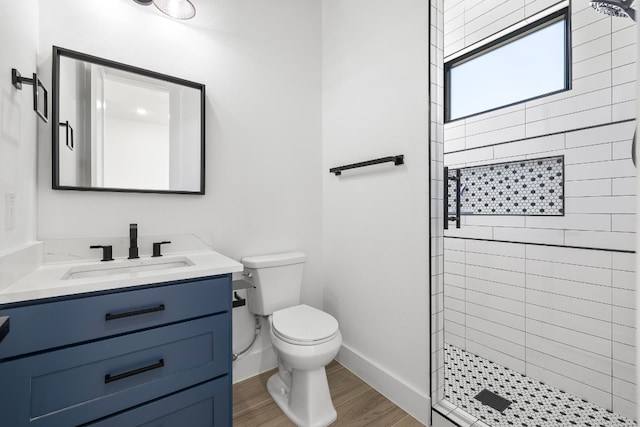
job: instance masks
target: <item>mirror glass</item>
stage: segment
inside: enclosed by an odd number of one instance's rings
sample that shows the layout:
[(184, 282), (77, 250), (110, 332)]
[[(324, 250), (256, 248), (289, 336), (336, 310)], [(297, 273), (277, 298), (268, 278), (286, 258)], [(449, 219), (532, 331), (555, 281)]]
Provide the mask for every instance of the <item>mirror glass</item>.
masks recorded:
[(52, 113), (53, 141), (53, 189), (204, 194), (204, 85), (60, 48), (54, 46), (53, 59), (53, 109)]

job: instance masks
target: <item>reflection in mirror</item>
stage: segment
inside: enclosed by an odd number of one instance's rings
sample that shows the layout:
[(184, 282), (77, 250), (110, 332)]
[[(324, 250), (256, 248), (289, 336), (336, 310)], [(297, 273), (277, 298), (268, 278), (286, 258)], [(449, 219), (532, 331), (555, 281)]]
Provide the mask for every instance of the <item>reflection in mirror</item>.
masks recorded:
[(63, 49), (54, 47), (53, 123), (58, 125), (53, 127), (53, 189), (63, 189), (204, 194), (204, 86), (202, 85)]

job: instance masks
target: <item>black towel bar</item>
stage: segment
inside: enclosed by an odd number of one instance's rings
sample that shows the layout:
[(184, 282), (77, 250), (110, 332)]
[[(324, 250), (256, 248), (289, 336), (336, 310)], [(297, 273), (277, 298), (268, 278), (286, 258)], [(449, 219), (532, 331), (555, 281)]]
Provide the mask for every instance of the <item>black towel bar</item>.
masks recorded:
[(393, 162), (395, 166), (404, 164), (404, 155), (395, 155), (362, 162), (331, 168), (328, 172), (333, 173), (337, 176), (341, 175), (341, 171), (345, 170), (380, 164), (380, 163)]

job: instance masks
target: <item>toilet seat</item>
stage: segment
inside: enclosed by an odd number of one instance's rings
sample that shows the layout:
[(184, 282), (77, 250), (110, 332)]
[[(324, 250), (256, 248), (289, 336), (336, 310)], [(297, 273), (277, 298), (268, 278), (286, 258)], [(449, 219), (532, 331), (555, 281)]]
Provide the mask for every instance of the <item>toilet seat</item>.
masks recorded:
[(334, 338), (338, 332), (338, 323), (336, 319), (329, 314), (309, 306), (303, 304), (296, 306), (273, 312), (271, 324), (274, 335), (283, 341), (296, 345), (315, 345), (327, 342)]

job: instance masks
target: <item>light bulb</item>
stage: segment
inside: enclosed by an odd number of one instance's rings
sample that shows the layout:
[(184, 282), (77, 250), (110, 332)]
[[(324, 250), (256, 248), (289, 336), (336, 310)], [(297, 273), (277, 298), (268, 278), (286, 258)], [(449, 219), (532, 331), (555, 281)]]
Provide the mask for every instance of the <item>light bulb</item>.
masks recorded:
[(188, 0), (153, 0), (154, 5), (161, 11), (165, 14), (173, 18), (178, 19), (184, 20), (193, 18), (195, 16), (196, 12), (195, 8), (192, 3)]

